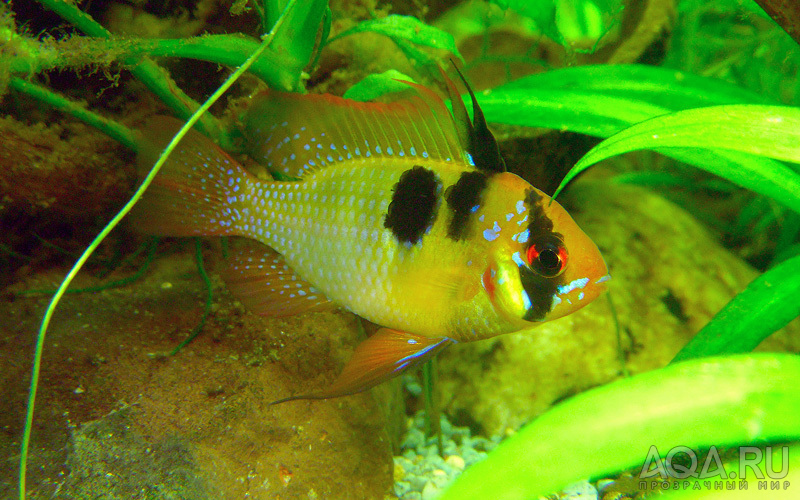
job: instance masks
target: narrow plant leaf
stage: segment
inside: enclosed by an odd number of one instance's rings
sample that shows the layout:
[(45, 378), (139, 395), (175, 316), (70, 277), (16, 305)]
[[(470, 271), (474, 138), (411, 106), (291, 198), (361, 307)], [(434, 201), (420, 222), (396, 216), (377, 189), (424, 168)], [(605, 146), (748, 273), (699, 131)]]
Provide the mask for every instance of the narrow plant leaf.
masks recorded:
[(292, 90), (298, 90), (301, 73), (310, 63), (319, 49), (324, 45), (327, 34), (325, 16), (328, 6), (327, 0), (308, 0), (298, 3), (296, 7), (288, 12), (289, 17), (275, 30), (273, 42), (269, 48), (276, 53), (284, 55), (291, 61), (290, 67), (285, 70), (291, 73), (295, 80)]
[(639, 149), (652, 149), (662, 152), (678, 147), (678, 154), (685, 154), (688, 148), (702, 148), (734, 163), (730, 166), (692, 161), (695, 165), (741, 186), (772, 198), (796, 212), (800, 212), (800, 174), (777, 162), (766, 164), (759, 161), (742, 161), (741, 153), (800, 163), (800, 108), (762, 105), (727, 105), (686, 110), (657, 117), (630, 127), (595, 146), (570, 170), (557, 190), (556, 195), (570, 181), (590, 166), (609, 157)]
[(571, 90), (616, 97), (645, 102), (671, 110), (677, 110), (724, 104), (779, 104), (759, 94), (721, 80), (696, 75), (668, 68), (634, 64), (622, 64), (618, 65), (589, 65), (558, 69), (524, 77), (498, 87), (492, 92), (502, 92), (517, 89), (528, 90), (535, 94), (539, 89), (560, 90)]
[(699, 357), (726, 354), (750, 352), (767, 337), (800, 315), (800, 256), (796, 256), (781, 263), (764, 273), (749, 284), (747, 288), (732, 299), (674, 358), (673, 362)]
[(476, 500), (480, 499), (521, 500), (547, 495), (579, 480), (602, 477), (628, 468), (642, 467), (652, 445), (663, 455), (678, 445), (696, 448), (712, 446), (731, 446), (758, 442), (800, 439), (800, 357), (790, 354), (749, 354), (691, 360), (628, 378), (585, 392), (559, 404), (527, 425), (492, 451), (486, 459), (466, 470), (444, 494), (440, 500)]
[(392, 69), (382, 73), (369, 75), (356, 84), (351, 87), (345, 92), (343, 97), (359, 101), (369, 101), (386, 94), (407, 90), (410, 87), (402, 81), (415, 82), (412, 78), (396, 70)]
[(618, 0), (492, 0), (502, 8), (510, 9), (534, 21), (539, 30), (550, 39), (570, 49), (575, 49), (577, 44), (591, 52), (596, 48), (598, 41), (616, 24), (620, 22), (622, 10), (622, 3)]
[(412, 16), (396, 15), (390, 15), (382, 18), (364, 21), (352, 28), (330, 39), (328, 43), (353, 34), (365, 32), (372, 32), (384, 35), (396, 41), (406, 41), (418, 45), (445, 50), (463, 60), (455, 44), (453, 36), (444, 31), (426, 24)]

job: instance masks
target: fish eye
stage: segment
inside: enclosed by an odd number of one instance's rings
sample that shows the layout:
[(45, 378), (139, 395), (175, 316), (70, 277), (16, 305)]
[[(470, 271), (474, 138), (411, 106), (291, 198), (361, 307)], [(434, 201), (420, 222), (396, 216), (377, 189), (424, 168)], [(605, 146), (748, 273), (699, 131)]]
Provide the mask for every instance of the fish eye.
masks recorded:
[(557, 237), (549, 235), (533, 242), (527, 250), (526, 255), (528, 264), (534, 271), (547, 278), (551, 278), (557, 276), (562, 273), (566, 266), (568, 258), (567, 251), (563, 244)]

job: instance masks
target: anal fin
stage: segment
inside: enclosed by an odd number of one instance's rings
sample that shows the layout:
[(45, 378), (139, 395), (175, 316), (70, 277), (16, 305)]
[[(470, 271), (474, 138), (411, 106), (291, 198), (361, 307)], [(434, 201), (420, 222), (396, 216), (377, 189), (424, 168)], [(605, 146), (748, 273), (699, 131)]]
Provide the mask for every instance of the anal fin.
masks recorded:
[(335, 304), (311, 284), (300, 277), (290, 268), (281, 255), (265, 245), (252, 242), (233, 250), (228, 260), (228, 268), (222, 276), (229, 290), (250, 311), (261, 316), (282, 317), (310, 311), (329, 310), (335, 308)]
[(288, 397), (269, 403), (276, 404), (301, 399), (326, 399), (349, 395), (364, 391), (392, 378), (411, 368), (416, 366), (429, 359), (453, 342), (450, 338), (430, 338), (383, 327), (380, 330), (357, 346), (352, 357), (332, 385), (320, 392)]

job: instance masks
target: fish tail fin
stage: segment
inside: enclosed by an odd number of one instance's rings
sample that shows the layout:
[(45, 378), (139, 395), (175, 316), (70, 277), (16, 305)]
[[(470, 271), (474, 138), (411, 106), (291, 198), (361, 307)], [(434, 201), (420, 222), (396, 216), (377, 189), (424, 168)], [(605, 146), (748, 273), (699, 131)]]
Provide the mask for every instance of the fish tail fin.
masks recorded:
[[(238, 222), (245, 210), (241, 206), (257, 181), (234, 160), (211, 141), (192, 129), (179, 143), (131, 213), (130, 218), (138, 231), (163, 236), (230, 236), (242, 234), (242, 230)], [(138, 162), (141, 169), (149, 169), (174, 135), (183, 124), (176, 119), (164, 116), (155, 116), (142, 129)]]

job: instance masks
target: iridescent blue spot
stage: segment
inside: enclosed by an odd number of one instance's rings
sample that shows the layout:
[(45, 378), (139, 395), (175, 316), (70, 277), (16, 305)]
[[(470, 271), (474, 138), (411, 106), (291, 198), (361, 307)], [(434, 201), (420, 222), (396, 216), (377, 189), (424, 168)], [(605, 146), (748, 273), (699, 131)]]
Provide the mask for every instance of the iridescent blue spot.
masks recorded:
[(428, 154), (427, 151), (423, 151), (422, 154), (422, 155), (424, 158), (428, 158)]
[(328, 162), (333, 162), (334, 160), (332, 156), (330, 155), (328, 155), (327, 158)]
[(521, 296), (524, 304), (524, 308), (526, 311), (532, 308), (532, 304), (528, 295), (527, 291), (523, 290), (521, 292)]
[(381, 154), (381, 150), (380, 146), (377, 146), (376, 144), (375, 150), (376, 154)]
[(413, 146), (409, 149), (409, 153), (413, 156), (416, 156), (416, 151), (414, 147)]
[(299, 139), (300, 136), (299, 133), (295, 133), (297, 134), (294, 134), (293, 139)]
[(229, 178), (228, 187), (233, 186), (235, 181), (233, 177)]
[(518, 266), (519, 267), (527, 266), (527, 265), (520, 256), (520, 252), (514, 252), (512, 255), (512, 259)]
[(304, 146), (304, 150), (308, 151), (310, 150), (310, 146), (309, 144), (305, 144)]
[(529, 230), (527, 229), (519, 233), (517, 241), (522, 244), (526, 243), (528, 241), (529, 235)]
[(525, 208), (524, 201), (522, 200), (518, 200), (516, 204), (516, 209), (518, 214), (520, 214), (524, 212)]
[(491, 229), (485, 229), (483, 233), (484, 238), (488, 241), (493, 241), (499, 237), (499, 236), (496, 232)]
[(284, 127), (288, 126), (288, 121), (284, 121), (284, 122), (280, 125)]
[(470, 166), (475, 166), (475, 163), (472, 156), (469, 152), (466, 152), (465, 154), (468, 162)]
[(580, 278), (573, 281), (565, 285), (558, 286), (558, 294), (565, 294), (570, 292), (576, 289), (581, 289), (587, 285), (590, 280), (587, 278)]
[(391, 146), (387, 147), (386, 153), (389, 155), (393, 155), (393, 151), (391, 147), (389, 147)]

